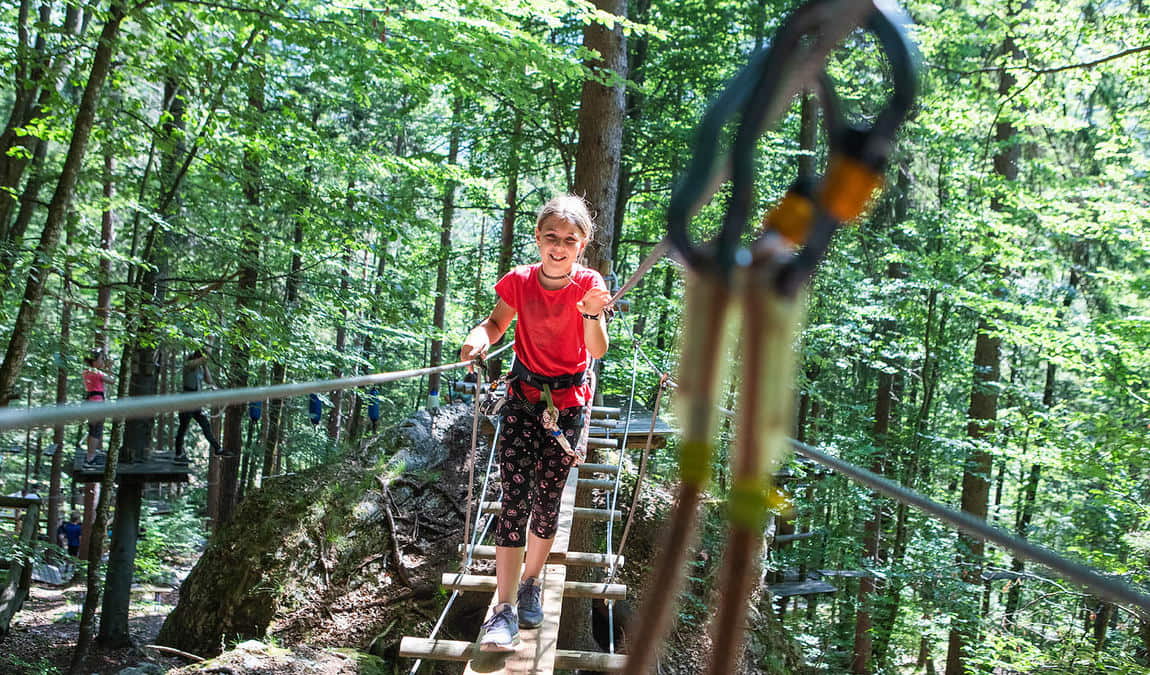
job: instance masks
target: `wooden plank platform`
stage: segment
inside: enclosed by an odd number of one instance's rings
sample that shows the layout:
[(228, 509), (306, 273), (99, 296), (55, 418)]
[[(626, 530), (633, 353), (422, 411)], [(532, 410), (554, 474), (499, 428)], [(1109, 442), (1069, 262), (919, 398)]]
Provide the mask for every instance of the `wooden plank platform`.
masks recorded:
[[(610, 567), (614, 557), (603, 553), (569, 552), (562, 553), (552, 550), (548, 557), (547, 564), (563, 564), (569, 566), (596, 567)], [(487, 545), (472, 546), (472, 558), (486, 560), (495, 558), (496, 547)], [(619, 566), (624, 565), (625, 557), (619, 557)], [(464, 548), (462, 544), (457, 547), (461, 553)]]
[(808, 581), (784, 582), (775, 584), (771, 584), (767, 587), (774, 598), (781, 598), (795, 596), (803, 596), (837, 592), (838, 588), (824, 581), (814, 580), (806, 580)]
[[(622, 513), (618, 510), (612, 510), (581, 507), (573, 507), (573, 515), (576, 520), (590, 520), (598, 522), (605, 522), (610, 519), (618, 522), (622, 520)], [(500, 502), (488, 501), (482, 503), (482, 513), (487, 514), (499, 514), (502, 508)]]
[(578, 487), (581, 489), (591, 489), (614, 490), (616, 483), (615, 479), (578, 479)]
[[(617, 600), (624, 600), (626, 596), (626, 586), (622, 584), (610, 584), (595, 582), (565, 582), (560, 591), (563, 597), (593, 598)], [(441, 583), (444, 588), (468, 592), (493, 592), (497, 589), (496, 576), (462, 574), (458, 573), (443, 573)], [(544, 602), (545, 608), (548, 603)]]
[[(146, 462), (118, 463), (116, 475), (118, 481), (125, 479), (154, 483), (186, 483), (193, 465), (172, 463), (170, 456), (155, 456)], [(103, 477), (103, 466), (90, 470), (81, 469), (85, 453), (79, 452), (68, 470), (74, 481), (86, 483), (100, 482)]]
[[(566, 582), (567, 566), (556, 564), (544, 564), (541, 581), (543, 589), (541, 597), (544, 615), (541, 627), (533, 630), (520, 630), (520, 647), (508, 656), (493, 655), (480, 652), (478, 658), (470, 661), (464, 671), (465, 675), (481, 672), (499, 672), (511, 674), (538, 673), (550, 673), (554, 671), (564, 586)], [(579, 470), (569, 472), (561, 498), (556, 535), (550, 551), (564, 554), (568, 551)], [(498, 601), (498, 594), (493, 592), (488, 609), (488, 616)]]
[(591, 473), (595, 473), (618, 474), (618, 466), (611, 464), (600, 464), (584, 463), (578, 466), (580, 475), (587, 475)]
[[(400, 657), (430, 659), (452, 661), (467, 661), (472, 659), (476, 648), (476, 643), (463, 641), (441, 640), (432, 640), (424, 638), (404, 637), (401, 641), (399, 652)], [(578, 669), (601, 672), (611, 672), (621, 670), (625, 664), (626, 655), (568, 650), (556, 650), (555, 661), (555, 669), (570, 670)]]
[[(520, 644), (514, 653), (483, 652), (477, 649), (477, 643), (404, 637), (400, 646), (400, 657), (467, 661), (464, 673), (551, 674), (557, 669), (572, 670), (614, 671), (624, 668), (625, 656), (557, 649), (558, 633), (564, 597), (584, 597), (620, 600), (626, 597), (626, 585), (618, 584), (567, 582), (567, 565), (609, 567), (613, 559), (604, 554), (568, 551), (571, 526), (579, 511), (609, 513), (599, 509), (576, 509), (574, 505), (581, 475), (588, 475), (595, 471), (615, 473), (619, 469), (612, 465), (583, 465), (569, 473), (561, 498), (556, 536), (540, 577), (544, 618), (539, 629), (523, 629), (519, 630)], [(464, 591), (492, 591), (487, 614), (498, 604), (497, 579), (493, 576), (450, 573), (443, 575), (442, 585), (446, 588)], [(471, 549), (474, 558), (493, 558), (497, 549), (493, 546), (475, 546)], [(484, 510), (501, 508), (497, 502), (484, 503)]]

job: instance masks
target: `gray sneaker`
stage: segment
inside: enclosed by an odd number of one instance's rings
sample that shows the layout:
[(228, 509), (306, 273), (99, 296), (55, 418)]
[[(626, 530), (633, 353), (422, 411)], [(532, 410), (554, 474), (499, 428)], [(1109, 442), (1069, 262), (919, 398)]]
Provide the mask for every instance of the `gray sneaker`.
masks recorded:
[(518, 623), (514, 607), (509, 602), (496, 607), (495, 612), (488, 621), (483, 624), (483, 631), (480, 641), (480, 650), (487, 652), (514, 652), (519, 644)]
[(518, 624), (520, 628), (531, 629), (538, 628), (544, 619), (541, 604), (541, 594), (542, 588), (537, 578), (531, 576), (518, 586), (517, 607), (519, 619)]

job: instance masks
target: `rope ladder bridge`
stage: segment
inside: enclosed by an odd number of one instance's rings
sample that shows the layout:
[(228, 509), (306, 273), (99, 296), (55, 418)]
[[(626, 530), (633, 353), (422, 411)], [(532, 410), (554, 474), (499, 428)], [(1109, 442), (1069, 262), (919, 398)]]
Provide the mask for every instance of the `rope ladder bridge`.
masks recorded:
[[(785, 20), (772, 43), (755, 54), (708, 109), (696, 134), (695, 153), (669, 204), (667, 236), (612, 300), (627, 290), (672, 246), (687, 267), (686, 326), (677, 384), (660, 371), (662, 387), (676, 389), (680, 413), (679, 490), (657, 566), (644, 584), (655, 589), (637, 616), (628, 656), (557, 649), (559, 617), (563, 597), (598, 597), (611, 603), (626, 596), (626, 587), (615, 583), (630, 522), (615, 552), (613, 535), (623, 453), (629, 445), (631, 414), (605, 408), (592, 412), (600, 444), (619, 450), (616, 464), (585, 464), (571, 472), (562, 494), (558, 533), (543, 575), (544, 627), (521, 633), (527, 644), (495, 663), (476, 658), (473, 642), (435, 640), (449, 609), (460, 591), (495, 590), (494, 578), (465, 574), (474, 560), (493, 557), (494, 549), (481, 543), (499, 507), (498, 500), (487, 500), (494, 458), (492, 447), (471, 528), (471, 478), (460, 572), (443, 575), (443, 585), (454, 592), (428, 638), (403, 638), (401, 656), (467, 661), (466, 672), (544, 673), (573, 668), (646, 674), (653, 669), (667, 629), (693, 535), (696, 506), (709, 482), (717, 415), (726, 414), (736, 420), (728, 514), (730, 520), (709, 673), (724, 675), (735, 670), (764, 527), (770, 510), (779, 505), (773, 477), (793, 451), (874, 490), (1033, 562), (1150, 621), (1150, 597), (1117, 578), (1109, 577), (814, 448), (790, 439), (795, 334), (801, 322), (804, 290), (838, 227), (858, 217), (879, 185), (896, 131), (909, 112), (915, 93), (916, 56), (904, 32), (905, 18), (885, 0), (810, 0)], [(830, 142), (830, 156), (824, 176), (800, 176), (765, 218), (750, 247), (740, 247), (753, 200), (756, 140), (805, 87), (817, 90)], [(468, 366), (461, 362), (436, 367), (331, 380), (41, 408), (0, 410), (0, 431), (97, 418), (128, 419), (214, 404), (223, 405), (377, 385)], [(828, 52), (859, 26), (874, 36), (886, 57), (892, 80), (888, 105), (863, 129), (844, 120), (825, 66)], [(698, 245), (689, 238), (689, 221), (729, 177), (732, 184), (722, 227), (713, 241)], [(572, 522), (584, 518), (607, 523), (606, 553), (569, 551)], [(723, 362), (737, 360), (742, 376), (739, 411), (719, 410), (716, 393)], [(728, 359), (723, 343), (728, 316), (735, 305), (742, 310), (739, 359)], [(608, 509), (578, 509), (574, 499), (580, 489), (603, 489), (608, 495)], [(567, 566), (592, 566), (605, 571), (603, 582), (577, 584), (566, 580)], [(653, 408), (639, 471), (640, 482), (656, 432), (658, 399)], [(470, 469), (474, 472), (482, 382), (478, 382)], [(728, 155), (720, 155), (727, 127), (735, 128)], [(131, 569), (131, 558), (111, 562)], [(606, 433), (622, 425), (622, 436)], [(636, 482), (631, 513), (641, 485)]]

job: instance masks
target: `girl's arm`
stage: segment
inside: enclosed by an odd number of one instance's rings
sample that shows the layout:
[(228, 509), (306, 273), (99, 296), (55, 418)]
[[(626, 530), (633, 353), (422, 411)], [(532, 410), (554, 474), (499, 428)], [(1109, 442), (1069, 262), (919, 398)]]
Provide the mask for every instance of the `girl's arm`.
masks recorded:
[(581, 301), (576, 306), (582, 314), (597, 316), (595, 319), (583, 318), (584, 339), (591, 356), (596, 359), (602, 358), (608, 350), (609, 344), (609, 339), (607, 334), (606, 321), (603, 311), (610, 300), (610, 294), (605, 288), (593, 288), (586, 293)]
[(500, 298), (489, 316), (470, 331), (462, 346), (460, 354), (460, 361), (466, 361), (485, 355), (491, 345), (499, 341), (516, 315), (516, 310)]

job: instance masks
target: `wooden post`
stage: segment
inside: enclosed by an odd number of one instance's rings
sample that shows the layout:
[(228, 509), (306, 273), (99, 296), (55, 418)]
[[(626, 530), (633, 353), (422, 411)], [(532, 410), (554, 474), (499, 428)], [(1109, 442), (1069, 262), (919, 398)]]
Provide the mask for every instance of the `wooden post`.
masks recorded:
[(144, 482), (137, 480), (122, 480), (116, 494), (116, 507), (113, 525), (104, 600), (97, 640), (104, 646), (114, 648), (132, 646), (128, 624), (130, 604), (130, 597), (139, 528), (143, 488)]
[[(32, 566), (23, 562), (18, 555), (10, 563), (8, 580), (0, 591), (0, 636), (7, 634), (12, 617), (22, 604), (30, 587)], [(8, 497), (0, 497), (0, 506), (25, 509), (19, 540), (20, 546), (29, 547), (36, 545), (36, 535), (39, 516), (40, 500)]]

